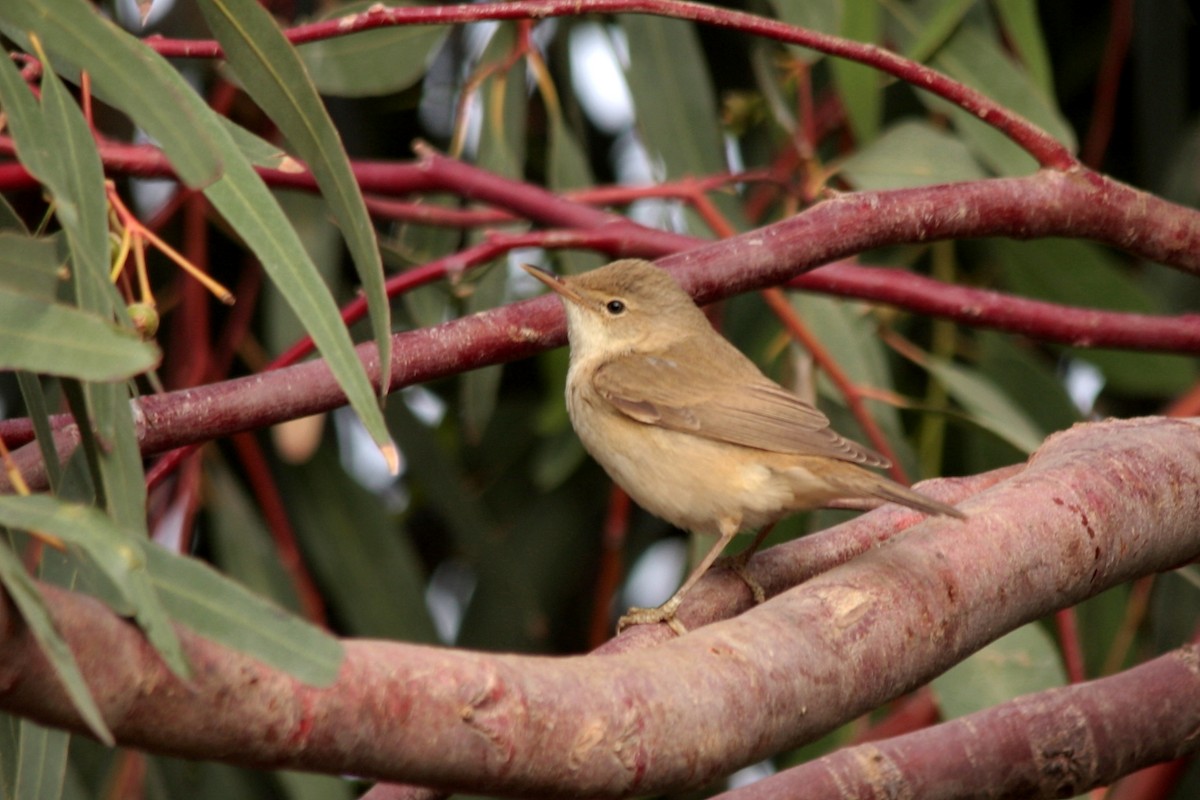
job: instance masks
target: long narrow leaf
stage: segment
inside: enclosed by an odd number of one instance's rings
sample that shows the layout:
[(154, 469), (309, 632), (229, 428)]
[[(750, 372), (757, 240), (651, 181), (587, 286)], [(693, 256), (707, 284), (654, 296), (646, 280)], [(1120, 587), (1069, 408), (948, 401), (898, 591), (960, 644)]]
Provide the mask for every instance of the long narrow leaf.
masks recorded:
[(135, 376), (154, 366), (159, 360), (159, 350), (154, 344), (141, 341), (135, 334), (116, 327), (99, 317), (68, 306), (0, 288), (0, 340), (5, 344), (0, 350), (0, 369), (16, 369), (93, 381), (113, 381)]
[[(197, 153), (196, 140), (208, 143), (203, 147), (214, 149), (224, 172), (204, 189), (206, 196), (256, 256), (302, 321), (371, 436), (394, 462), (395, 456), (372, 388), (329, 291), (278, 204), (234, 140), (227, 127), (165, 59), (107, 21), (82, 0), (6, 0), (0, 7), (0, 20), (9, 22), (4, 32), (35, 31), (53, 53), (92, 74), (94, 91), (108, 102), (122, 110), (157, 139), (185, 180), (199, 184), (213, 175), (207, 173), (196, 181), (195, 162), (175, 163), (180, 153), (189, 158)], [(163, 124), (163, 114), (186, 122), (184, 126)], [(131, 75), (146, 83), (128, 86)], [(152, 89), (157, 105), (144, 100)], [(139, 70), (129, 70), (129, 64), (139, 64)]]
[(22, 42), (22, 34), (32, 31), (39, 33), (51, 53), (89, 71), (98, 95), (124, 109), (166, 152), (173, 166), (186, 184), (198, 188), (208, 184), (220, 174), (221, 159), (211, 137), (205, 135), (195, 110), (184, 98), (194, 93), (179, 77), (169, 63), (101, 16), (83, 0), (5, 0), (0, 6), (0, 21), (6, 34)]
[(173, 555), (159, 547), (149, 547), (146, 552), (153, 582), (174, 619), (210, 639), (255, 657), (310, 684), (327, 685), (336, 677), (344, 651), (338, 640), (247, 590), (199, 561)]
[(87, 685), (71, 650), (56, 628), (46, 605), (34, 582), (8, 544), (0, 540), (0, 579), (63, 685), (65, 691), (86, 725), (98, 739), (111, 746), (116, 742)]
[(300, 58), (265, 9), (256, 0), (205, 0), (199, 6), (216, 38), (221, 42), (227, 61), (250, 95), (269, 115), (312, 172), (346, 240), (366, 296), (381, 365), (380, 395), (385, 395), (390, 375), (391, 330), (390, 310), (385, 290), (382, 263), (372, 224), (340, 137)]
[(188, 665), (161, 600), (155, 592), (148, 573), (146, 551), (154, 548), (142, 543), (139, 538), (117, 526), (109, 517), (90, 507), (66, 502), (47, 495), (0, 497), (0, 524), (16, 529), (49, 533), (81, 549), (123, 595), (122, 599), (133, 607), (135, 620), (171, 668), (183, 677), (189, 674)]
[(67, 757), (70, 735), (67, 731), (48, 728), (26, 720), (21, 720), (19, 727), (19, 747), (15, 785), (13, 794), (14, 800), (42, 800), (61, 796), (67, 763)]

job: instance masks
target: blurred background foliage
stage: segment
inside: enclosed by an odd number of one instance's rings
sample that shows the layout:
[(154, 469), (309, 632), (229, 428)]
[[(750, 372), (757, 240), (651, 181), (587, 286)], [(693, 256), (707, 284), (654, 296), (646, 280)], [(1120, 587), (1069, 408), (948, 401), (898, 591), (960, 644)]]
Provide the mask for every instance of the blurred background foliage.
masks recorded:
[[(248, 588), (340, 634), (539, 653), (580, 653), (599, 642), (623, 607), (665, 599), (684, 570), (685, 538), (636, 509), (613, 523), (610, 483), (577, 443), (562, 404), (566, 350), (402, 390), (385, 404), (386, 423), (402, 454), (402, 474), (391, 479), (357, 417), (347, 410), (210, 445), (148, 496), (150, 534), (160, 543), (178, 542)], [(494, 172), (561, 191), (608, 185), (640, 187), (726, 172), (775, 168), (787, 191), (759, 181), (736, 184), (707, 193), (730, 230), (743, 231), (795, 214), (821, 190), (881, 189), (1030, 173), (1034, 160), (968, 114), (867, 68), (743, 34), (645, 15), (545, 19), (529, 32), (540, 59), (520, 50), (522, 32), (514, 23), (383, 29), (297, 47), (353, 159), (408, 159), (418, 137)], [(853, 2), (748, 0), (728, 5), (881, 45), (926, 62), (1004, 103), (1083, 152), (1097, 169), (1188, 206), (1200, 199), (1196, 20), (1182, 3), (995, 0)], [(792, 293), (789, 302), (852, 380), (871, 389), (868, 405), (911, 478), (974, 473), (1021, 461), (1048, 434), (1089, 418), (1181, 410), (1198, 377), (1192, 356), (1069, 348), (827, 297)], [(303, 336), (305, 326), (219, 218), (198, 226), (176, 212), (159, 231), (236, 292), (236, 311), (196, 297), (188, 278), (151, 253), (150, 271), (161, 315), (158, 376), (138, 381), (142, 393), (256, 371)], [(948, 281), (1083, 307), (1164, 314), (1195, 310), (1199, 294), (1193, 277), (1079, 240), (994, 240), (895, 246), (861, 255), (862, 264), (904, 267)], [(76, 739), (66, 773), (64, 796), (206, 797), (349, 797), (353, 785), (330, 778), (252, 772), (116, 752)], [(1077, 609), (1087, 676), (1103, 675), (1185, 641), (1195, 633), (1196, 588), (1173, 574), (1107, 592)], [(939, 679), (934, 688), (944, 715), (954, 716), (1066, 680), (1056, 630), (1049, 624), (1018, 631)], [(408, 293), (392, 302), (393, 330), (425, 326), (537, 293), (514, 264), (535, 260), (567, 273), (592, 268), (607, 259), (585, 252), (524, 250), (496, 263)], [(721, 329), (773, 377), (815, 394), (840, 431), (864, 439), (841, 398), (755, 295), (725, 301), (717, 311)], [(324, 198), (279, 188), (273, 193), (339, 304), (354, 298), (359, 282)], [(481, 242), (487, 230), (379, 220), (376, 226), (386, 271), (396, 272)], [(236, 78), (220, 64), (180, 59), (176, 66), (233, 121), (263, 139), (289, 147), (255, 104), (229, 87)], [(137, 35), (207, 38), (204, 16), (191, 3), (157, 0), (143, 29), (129, 6), (100, 4)], [(639, 222), (711, 238), (717, 234), (690, 203), (634, 192), (618, 210)], [(37, 228), (46, 208), (37, 189), (5, 190), (0, 236)], [(369, 3), (272, 2), (269, 9), (286, 25), (363, 10)], [(120, 191), (149, 219), (171, 201), (166, 184), (115, 174)], [(5, 419), (33, 413), (28, 388), (7, 372), (0, 377), (0, 411)], [(29, 742), (28, 724), (8, 720), (0, 729), (6, 789), (16, 789), (16, 741)], [(47, 410), (58, 411), (76, 383), (30, 364)], [(223, 372), (197, 375), (188, 363), (220, 363), (235, 314), (251, 310), (248, 328)], [(789, 519), (771, 537), (779, 542), (846, 516), (822, 512)], [(97, 124), (111, 138), (133, 138), (128, 119), (98, 104)], [(817, 755), (862, 728), (858, 723), (776, 763)], [(411, 198), (433, 208), (467, 208), (456, 196)], [(919, 366), (888, 344), (898, 337), (925, 354)], [(605, 576), (633, 572), (632, 581), (614, 595)], [(1173, 797), (1200, 792), (1195, 769)], [(360, 341), (372, 335), (364, 322), (351, 332)], [(527, 223), (509, 222), (489, 229), (523, 230)]]

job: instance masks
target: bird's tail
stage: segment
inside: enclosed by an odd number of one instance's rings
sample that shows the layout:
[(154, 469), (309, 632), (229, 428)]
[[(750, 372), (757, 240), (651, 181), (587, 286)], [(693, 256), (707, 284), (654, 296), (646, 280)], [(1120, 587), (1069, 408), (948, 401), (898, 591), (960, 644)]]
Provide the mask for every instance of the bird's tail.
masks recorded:
[(844, 475), (825, 476), (826, 480), (837, 488), (845, 488), (847, 497), (857, 497), (868, 496), (895, 503), (932, 515), (942, 515), (962, 519), (966, 519), (966, 514), (954, 507), (934, 499), (882, 476), (855, 466), (853, 471), (847, 470)]
[(966, 520), (966, 514), (954, 507), (936, 500), (900, 484), (880, 477), (880, 483), (871, 493), (878, 498), (903, 505), (907, 507), (933, 515), (942, 515)]

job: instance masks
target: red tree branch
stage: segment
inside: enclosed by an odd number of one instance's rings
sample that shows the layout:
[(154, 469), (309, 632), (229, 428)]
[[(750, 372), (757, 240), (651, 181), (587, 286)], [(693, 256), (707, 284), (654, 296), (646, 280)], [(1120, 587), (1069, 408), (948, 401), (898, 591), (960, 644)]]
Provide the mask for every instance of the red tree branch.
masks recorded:
[[(646, 229), (599, 210), (565, 201), (549, 192), (496, 176), (425, 150), (419, 171), (428, 189), (453, 189), (485, 201), (502, 201), (522, 215), (592, 229), (593, 242), (608, 241), (608, 252), (646, 256), (672, 252), (661, 261), (700, 302), (710, 302), (744, 291), (783, 283), (818, 265), (886, 244), (995, 235), (1026, 237), (1061, 235), (1088, 236), (1146, 258), (1200, 272), (1200, 214), (1082, 169), (1067, 173), (1043, 171), (1030, 176), (900, 190), (839, 195), (787, 220), (697, 248), (689, 237)], [(153, 453), (331, 409), (345, 401), (323, 362), (311, 362), (271, 373), (145, 398), (138, 402), (138, 429), (144, 453)], [(542, 297), (424, 329), (395, 334), (392, 390), (491, 364), (522, 358), (564, 342), (563, 313), (553, 298)], [(1041, 328), (1063, 332), (1063, 318), (1045, 304), (1025, 304), (1024, 325), (1032, 336)], [(15, 454), (28, 481), (40, 482), (40, 454), (30, 444)], [(1071, 320), (1086, 326), (1074, 329), (1075, 341), (1092, 341), (1097, 312), (1080, 312)], [(979, 297), (959, 295), (958, 318), (981, 320)], [(1012, 310), (1001, 303), (992, 303), (996, 327), (1012, 326)], [(1190, 326), (1193, 337), (1200, 323), (1194, 316), (1174, 319), (1172, 337)], [(60, 429), (59, 452), (70, 452), (78, 435)], [(367, 343), (358, 349), (372, 375), (375, 348)], [(820, 271), (803, 279), (819, 283)]]
[[(690, 787), (817, 736), (924, 681), (1004, 632), (1139, 575), (1168, 569), (1200, 555), (1200, 531), (1192, 511), (1200, 501), (1200, 425), (1191, 421), (1148, 419), (1078, 426), (1049, 440), (1022, 470), (964, 502), (969, 521), (926, 519), (884, 547), (875, 548), (738, 617), (656, 647), (600, 657), (555, 659), (477, 653), (384, 642), (350, 641), (340, 675), (332, 687), (314, 688), (182, 630), (196, 678), (187, 685), (170, 673), (136, 628), (87, 597), (46, 588), (55, 617), (119, 742), (157, 752), (263, 767), (292, 767), (504, 794), (614, 796)], [(8, 602), (0, 605), (0, 708), (49, 724), (81, 729), (80, 722), (31, 635)], [(1084, 787), (1104, 778), (1087, 763), (1070, 761)], [(1164, 715), (1195, 714), (1190, 705), (1163, 710)], [(1129, 748), (1144, 749), (1146, 741), (1121, 737)]]
[(931, 800), (963, 796), (963, 765), (969, 764), (973, 785), (984, 787), (992, 797), (1069, 797), (1108, 783), (1137, 769), (1200, 750), (1200, 706), (1194, 702), (1200, 691), (1200, 645), (1190, 645), (1111, 677), (1025, 696), (947, 723), (885, 741), (844, 749), (718, 797), (724, 800), (770, 800), (802, 796), (814, 800), (850, 797), (907, 796)]
[[(481, 3), (468, 5), (388, 8), (380, 6), (336, 19), (294, 27), (285, 33), (294, 45), (386, 26), (422, 24), (454, 24), (493, 20), (519, 20), (593, 13), (607, 14), (628, 13), (648, 14), (690, 20), (802, 46), (821, 52), (866, 64), (956, 104), (1007, 135), (1028, 152), (1045, 168), (1066, 169), (1078, 163), (1067, 149), (1047, 133), (986, 96), (930, 68), (876, 46), (815, 32), (752, 14), (682, 0), (514, 0), (502, 3)], [(215, 58), (221, 55), (220, 47), (212, 40), (173, 40), (151, 36), (144, 41), (163, 56)]]

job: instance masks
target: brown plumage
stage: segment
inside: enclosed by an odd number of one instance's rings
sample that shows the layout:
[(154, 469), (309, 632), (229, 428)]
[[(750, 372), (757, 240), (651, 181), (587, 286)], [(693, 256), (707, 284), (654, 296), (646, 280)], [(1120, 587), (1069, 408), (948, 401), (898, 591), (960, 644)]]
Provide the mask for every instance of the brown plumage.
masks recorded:
[(659, 609), (635, 609), (622, 623), (664, 620), (681, 630), (673, 615), (683, 597), (736, 533), (769, 525), (786, 515), (841, 499), (874, 498), (899, 503), (927, 513), (963, 518), (963, 513), (864, 468), (888, 466), (884, 457), (835, 433), (824, 413), (764, 375), (757, 366), (714, 330), (703, 313), (669, 274), (647, 261), (622, 260), (579, 276), (560, 278), (532, 267), (525, 268), (562, 297), (567, 314), (571, 356), (566, 395), (571, 420), (585, 447), (640, 506), (678, 527), (720, 536), (719, 541), (674, 596)]

